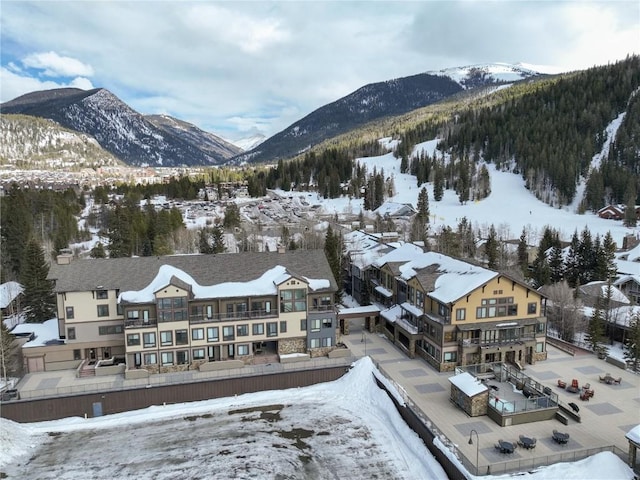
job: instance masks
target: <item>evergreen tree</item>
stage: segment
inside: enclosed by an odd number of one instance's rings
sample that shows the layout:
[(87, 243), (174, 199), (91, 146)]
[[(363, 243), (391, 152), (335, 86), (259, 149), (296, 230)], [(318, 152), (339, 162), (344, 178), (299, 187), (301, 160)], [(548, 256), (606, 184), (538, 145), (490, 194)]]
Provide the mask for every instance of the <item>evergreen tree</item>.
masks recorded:
[(459, 176), (457, 186), (457, 191), (459, 200), (462, 205), (466, 204), (470, 197), (470, 176), (468, 159), (466, 157), (459, 162)]
[(487, 240), (485, 244), (485, 254), (487, 261), (487, 267), (490, 269), (495, 269), (498, 267), (499, 249), (497, 234), (495, 228), (493, 224), (491, 224)]
[(601, 298), (598, 298), (591, 317), (589, 321), (585, 337), (585, 340), (594, 352), (598, 353), (601, 349), (600, 342), (602, 342), (604, 335), (604, 326), (602, 314), (602, 303)]
[(549, 257), (550, 280), (552, 284), (559, 282), (564, 278), (564, 262), (562, 250), (559, 246), (556, 245), (551, 248), (551, 251)]
[(435, 168), (434, 179), (434, 200), (438, 202), (442, 200), (444, 193), (444, 172), (443, 167), (438, 163)]
[(116, 205), (112, 212), (110, 212), (109, 219), (109, 229), (108, 233), (109, 243), (108, 248), (109, 250), (109, 258), (127, 257), (131, 256), (132, 252), (130, 217), (126, 208)]
[(341, 247), (339, 238), (337, 234), (334, 234), (332, 227), (329, 225), (325, 238), (324, 252), (326, 256), (335, 280), (340, 288), (341, 283)]
[(604, 261), (605, 278), (610, 279), (616, 276), (617, 270), (617, 266), (615, 257), (616, 249), (616, 245), (610, 232), (611, 231), (607, 231), (603, 240), (602, 245), (602, 254)]
[(565, 264), (564, 275), (567, 282), (573, 289), (578, 286), (580, 274), (578, 255), (578, 252), (580, 248), (580, 243), (577, 231), (575, 229), (565, 260)]
[(421, 218), (424, 223), (429, 223), (429, 206), (428, 193), (426, 187), (423, 187), (420, 191), (418, 195), (417, 208), (418, 214)]
[(624, 343), (623, 355), (625, 359), (633, 365), (633, 370), (638, 371), (640, 364), (640, 317), (638, 314), (634, 314), (630, 320), (628, 333)]
[(590, 232), (586, 226), (581, 234), (580, 242), (577, 255), (579, 274), (578, 280), (581, 285), (588, 283), (593, 279), (595, 264), (595, 257), (594, 244)]
[(36, 240), (32, 238), (28, 242), (25, 249), (25, 255), (21, 277), (21, 283), (24, 289), (23, 296), (23, 300), (25, 316), (25, 321), (29, 323), (40, 323), (55, 317), (56, 315), (56, 301), (53, 289), (54, 285), (53, 281), (46, 279), (49, 272), (49, 267), (45, 261), (43, 252), (40, 246)]
[(212, 247), (213, 253), (224, 253), (226, 250), (226, 246), (224, 236), (224, 230), (220, 224), (216, 224), (212, 230)]
[(224, 229), (231, 229), (235, 227), (240, 227), (241, 222), (240, 219), (240, 212), (237, 204), (231, 201), (226, 207), (224, 216), (223, 225)]
[(636, 201), (637, 195), (635, 185), (633, 178), (630, 178), (627, 186), (626, 193), (626, 203), (624, 215), (624, 225), (628, 227), (634, 227), (637, 225), (636, 206)]
[(528, 277), (528, 255), (527, 234), (526, 229), (524, 226), (519, 239), (517, 250), (518, 263), (524, 275)]
[(211, 232), (207, 227), (200, 229), (198, 243), (199, 252), (202, 254), (209, 254), (213, 253), (213, 248), (210, 242), (210, 236)]
[(539, 248), (532, 267), (533, 269), (531, 277), (534, 283), (537, 288), (550, 283), (550, 269), (548, 261), (546, 256), (544, 252)]
[(467, 258), (474, 258), (476, 254), (476, 243), (473, 228), (466, 217), (462, 217), (457, 227), (457, 234), (459, 239), (460, 249), (459, 256)]
[(103, 245), (101, 242), (97, 242), (94, 247), (90, 250), (90, 257), (93, 258), (106, 258), (106, 253)]

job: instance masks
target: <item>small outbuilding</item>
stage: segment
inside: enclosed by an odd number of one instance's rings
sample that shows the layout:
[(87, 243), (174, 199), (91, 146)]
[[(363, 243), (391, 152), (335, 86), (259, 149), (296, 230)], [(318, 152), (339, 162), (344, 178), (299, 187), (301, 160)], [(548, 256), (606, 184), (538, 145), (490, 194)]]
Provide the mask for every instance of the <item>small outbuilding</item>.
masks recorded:
[(451, 400), (470, 416), (479, 416), (487, 414), (489, 395), (489, 389), (477, 378), (467, 372), (464, 372), (449, 378), (451, 385)]
[(637, 425), (629, 431), (626, 435), (626, 437), (629, 442), (629, 466), (634, 469), (637, 467), (638, 460), (637, 453), (638, 448), (640, 448), (640, 425)]

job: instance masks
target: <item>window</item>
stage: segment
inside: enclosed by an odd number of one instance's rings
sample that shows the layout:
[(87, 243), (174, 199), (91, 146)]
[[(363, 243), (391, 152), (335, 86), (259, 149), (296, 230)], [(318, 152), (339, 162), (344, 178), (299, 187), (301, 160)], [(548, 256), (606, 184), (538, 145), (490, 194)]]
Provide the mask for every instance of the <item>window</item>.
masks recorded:
[(68, 327), (67, 330), (67, 339), (74, 340), (76, 339), (76, 331), (75, 327)]
[(128, 310), (127, 313), (127, 319), (131, 320), (135, 320), (139, 319), (140, 313), (138, 310)]
[(536, 353), (540, 353), (544, 352), (544, 343), (541, 342), (536, 344)]
[(249, 333), (248, 326), (247, 324), (243, 324), (241, 325), (237, 325), (237, 336), (247, 336)]
[(100, 317), (108, 317), (109, 315), (109, 305), (105, 305), (97, 305), (97, 316)]
[(69, 306), (67, 307), (66, 308), (66, 318), (69, 319), (74, 319), (74, 307), (70, 306)]
[(280, 293), (280, 309), (282, 313), (291, 312), (302, 311), (306, 311), (306, 289), (294, 289), (292, 290), (282, 290)]
[(191, 306), (191, 319), (194, 320), (199, 320), (203, 318), (204, 316), (204, 307), (201, 305), (193, 305), (195, 306)]
[(81, 360), (81, 350), (79, 349), (75, 349), (74, 348), (73, 353), (74, 360)]
[(204, 360), (205, 358), (205, 349), (203, 348), (199, 348), (201, 349), (194, 349), (193, 352), (193, 360)]
[(140, 353), (138, 352), (139, 353), (134, 353), (134, 365), (137, 367), (141, 366), (142, 361), (142, 357)]
[(324, 318), (326, 319), (322, 319), (322, 328), (325, 329), (329, 329), (333, 327), (333, 323), (331, 318)]
[(325, 347), (331, 347), (332, 345), (332, 338), (330, 337), (324, 337), (326, 338), (322, 338), (322, 346)]
[(233, 359), (234, 357), (234, 344), (230, 344), (228, 345), (227, 346), (227, 354), (228, 358)]
[(238, 345), (237, 348), (237, 352), (238, 356), (242, 356), (250, 354), (249, 353), (249, 346), (247, 345)]
[(252, 331), (253, 335), (264, 335), (264, 324), (262, 323), (257, 323), (252, 325)]
[(204, 329), (202, 328), (192, 329), (192, 340), (196, 341), (197, 340), (204, 340)]
[(113, 325), (109, 326), (99, 326), (99, 335), (108, 335), (119, 334), (123, 333), (123, 326), (121, 325)]
[(189, 363), (189, 353), (186, 349), (181, 351), (177, 351), (176, 354), (176, 364), (181, 365)]
[(146, 333), (143, 333), (143, 346), (146, 348), (155, 347), (156, 345), (156, 333), (154, 332), (150, 332)]
[(153, 365), (157, 364), (157, 354), (155, 353), (145, 353), (143, 359), (144, 357), (144, 364), (147, 365)]
[(459, 308), (457, 309), (456, 310), (456, 320), (459, 321), (464, 321), (466, 318), (466, 308)]
[(301, 319), (300, 322), (300, 330), (302, 331), (306, 331), (307, 329), (307, 319)]
[(538, 322), (536, 327), (536, 331), (539, 333), (543, 333), (545, 332), (546, 324), (543, 322)]
[(97, 290), (96, 293), (96, 298), (99, 299), (108, 299), (108, 290)]
[(528, 303), (527, 313), (530, 314), (536, 314), (537, 310), (537, 303), (535, 302), (530, 302), (532, 303)]
[(219, 341), (219, 327), (208, 327), (207, 330), (207, 341), (210, 342)]
[(175, 333), (175, 337), (176, 345), (187, 345), (188, 343), (188, 332), (185, 328), (181, 330), (176, 330)]
[(127, 337), (127, 345), (130, 346), (136, 346), (140, 345), (140, 334), (136, 333), (134, 334), (128, 334)]
[(160, 334), (161, 346), (166, 346), (173, 345), (173, 335), (172, 331), (161, 331)]
[(269, 322), (266, 324), (267, 328), (267, 337), (273, 337), (278, 335), (278, 326), (276, 322)]
[(183, 321), (188, 319), (187, 305), (187, 301), (186, 297), (176, 297), (172, 298), (161, 298), (157, 299), (158, 318), (158, 322)]
[(320, 339), (318, 338), (313, 338), (311, 339), (310, 340), (310, 348), (319, 348), (320, 346)]
[(285, 321), (280, 321), (280, 332), (282, 333), (286, 333), (287, 331), (287, 322)]
[(226, 341), (234, 340), (235, 338), (234, 331), (234, 327), (232, 326), (226, 326), (224, 327), (223, 328), (223, 340)]
[(444, 362), (456, 362), (457, 360), (457, 352), (444, 352)]
[(321, 319), (312, 319), (311, 322), (311, 331), (314, 332), (320, 331), (321, 325)]
[(162, 365), (172, 365), (173, 363), (173, 352), (162, 352), (161, 355), (161, 361)]

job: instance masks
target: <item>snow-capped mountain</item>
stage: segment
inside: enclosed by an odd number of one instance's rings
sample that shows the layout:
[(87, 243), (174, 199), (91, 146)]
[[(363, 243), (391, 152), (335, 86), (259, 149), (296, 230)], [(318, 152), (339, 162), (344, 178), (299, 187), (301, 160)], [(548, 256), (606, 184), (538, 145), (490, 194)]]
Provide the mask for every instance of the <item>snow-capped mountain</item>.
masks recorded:
[(522, 65), (514, 65), (503, 63), (492, 63), (450, 68), (429, 72), (431, 74), (449, 77), (465, 89), (469, 89), (496, 83), (510, 83), (542, 75), (537, 71), (533, 70)]
[[(45, 91), (32, 92), (0, 105), (1, 114), (22, 114), (52, 119), (65, 127), (94, 137), (102, 147), (126, 163), (132, 165), (167, 166), (220, 164), (238, 152), (238, 149), (224, 141), (220, 141), (220, 149), (216, 152), (212, 152), (211, 143), (213, 139), (204, 132), (194, 127), (177, 129), (167, 126), (160, 127), (134, 110), (106, 89), (99, 88), (87, 91), (73, 88), (65, 88)], [(199, 136), (198, 131), (205, 135)]]
[(235, 145), (244, 151), (250, 150), (256, 147), (266, 140), (266, 136), (260, 134), (256, 134), (231, 142)]

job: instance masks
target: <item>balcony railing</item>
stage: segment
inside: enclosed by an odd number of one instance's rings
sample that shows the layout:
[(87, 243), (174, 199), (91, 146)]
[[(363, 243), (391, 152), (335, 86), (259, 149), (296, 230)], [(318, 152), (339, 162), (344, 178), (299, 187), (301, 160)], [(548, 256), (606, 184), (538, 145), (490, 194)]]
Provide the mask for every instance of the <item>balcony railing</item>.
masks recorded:
[(506, 345), (523, 344), (526, 342), (536, 341), (534, 336), (523, 336), (518, 338), (510, 339), (503, 339), (493, 340), (489, 341), (480, 339), (459, 339), (458, 344), (463, 347), (478, 347), (478, 346), (486, 348), (495, 347)]
[(315, 312), (320, 311), (331, 311), (335, 308), (334, 307), (333, 305), (318, 305), (314, 306), (312, 304), (309, 308), (309, 311)]
[(211, 316), (202, 316), (198, 315), (194, 316), (190, 316), (190, 323), (193, 324), (228, 321), (257, 319), (264, 318), (271, 318), (278, 317), (278, 312), (275, 310), (268, 311), (261, 309), (263, 310), (253, 310), (241, 312), (229, 312), (212, 314)]
[(157, 326), (157, 318), (151, 319), (125, 319), (124, 324), (125, 328), (132, 328), (149, 327), (153, 327)]

